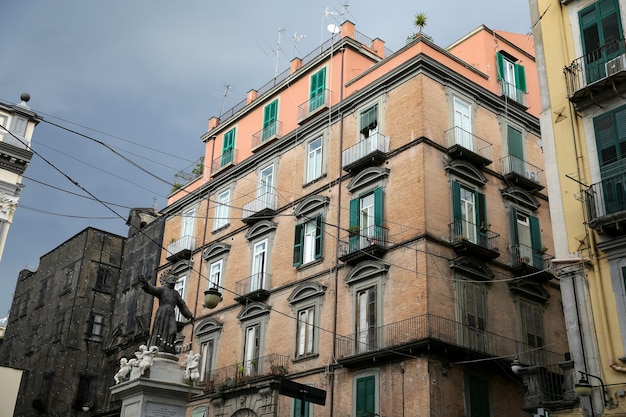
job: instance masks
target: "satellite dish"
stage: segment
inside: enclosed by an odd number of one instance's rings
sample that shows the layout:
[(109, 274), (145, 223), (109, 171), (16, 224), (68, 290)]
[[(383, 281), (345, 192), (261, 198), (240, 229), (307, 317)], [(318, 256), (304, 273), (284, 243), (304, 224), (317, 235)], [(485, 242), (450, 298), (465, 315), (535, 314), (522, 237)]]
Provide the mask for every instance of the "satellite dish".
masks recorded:
[(341, 29), (338, 25), (334, 24), (329, 24), (327, 27), (327, 29), (330, 33), (335, 34), (339, 33)]

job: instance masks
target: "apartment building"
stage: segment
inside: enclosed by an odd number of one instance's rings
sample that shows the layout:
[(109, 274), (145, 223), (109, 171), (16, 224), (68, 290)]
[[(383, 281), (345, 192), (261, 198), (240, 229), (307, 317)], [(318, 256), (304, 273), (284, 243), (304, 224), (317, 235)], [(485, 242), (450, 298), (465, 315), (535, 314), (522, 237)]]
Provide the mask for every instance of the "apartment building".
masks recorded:
[(19, 201), (19, 195), (23, 187), (22, 182), (22, 177), (31, 160), (33, 153), (29, 148), (35, 126), (43, 119), (30, 109), (27, 103), (30, 99), (29, 95), (25, 93), (21, 97), (21, 103), (13, 105), (8, 103), (0, 102), (0, 260), (3, 253), (10, 225)]
[(574, 0), (530, 0), (529, 4), (534, 27), (542, 107), (540, 118), (548, 182), (555, 185), (549, 189), (553, 234), (562, 237), (555, 241), (555, 272), (561, 283), (569, 341), (580, 387), (586, 388), (581, 407), (570, 410), (569, 415), (623, 415), (626, 411), (623, 398), (626, 385), (626, 241), (624, 237), (626, 222), (626, 126), (624, 96), (626, 89), (626, 50), (624, 42), (624, 24), (626, 17), (626, 2), (619, 0), (582, 1)]
[[(388, 416), (419, 415), (526, 416), (540, 406), (570, 404), (575, 398), (559, 284), (551, 272), (553, 239), (539, 125), (539, 89), (531, 37), (480, 27), (445, 50), (424, 35), (416, 35), (400, 51), (388, 52), (382, 40), (360, 34), (353, 23), (346, 20), (332, 37), (308, 56), (293, 59), (289, 69), (257, 90), (250, 90), (243, 102), (208, 122), (203, 175), (170, 195), (167, 208), (160, 272), (170, 271), (179, 277), (178, 286), (196, 320), (180, 322), (180, 348), (201, 353), (203, 395), (190, 399), (187, 416)], [(307, 398), (291, 398), (283, 380), (314, 387)], [(205, 308), (205, 298), (221, 293), (220, 303)]]

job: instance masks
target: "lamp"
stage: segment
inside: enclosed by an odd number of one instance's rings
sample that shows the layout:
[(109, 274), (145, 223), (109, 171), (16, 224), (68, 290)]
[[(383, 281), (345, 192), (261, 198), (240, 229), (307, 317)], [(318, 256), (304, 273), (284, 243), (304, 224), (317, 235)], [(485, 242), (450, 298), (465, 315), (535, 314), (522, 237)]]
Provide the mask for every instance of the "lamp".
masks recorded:
[(602, 379), (592, 374), (587, 373), (582, 371), (578, 371), (581, 376), (578, 383), (575, 386), (575, 391), (579, 397), (587, 397), (591, 396), (593, 387), (588, 381), (586, 377), (591, 377), (599, 380), (601, 385), (604, 404), (604, 406), (610, 408), (611, 404), (607, 399), (606, 396), (607, 393), (605, 385)]
[(87, 412), (90, 411), (94, 404), (92, 404), (94, 403), (90, 401), (86, 403), (81, 408), (83, 412)]
[(204, 307), (211, 309), (215, 308), (219, 303), (223, 300), (222, 295), (216, 287), (214, 287), (209, 289), (204, 292)]
[(510, 366), (513, 373), (518, 374), (523, 367), (524, 367), (520, 361), (519, 361), (517, 355)]

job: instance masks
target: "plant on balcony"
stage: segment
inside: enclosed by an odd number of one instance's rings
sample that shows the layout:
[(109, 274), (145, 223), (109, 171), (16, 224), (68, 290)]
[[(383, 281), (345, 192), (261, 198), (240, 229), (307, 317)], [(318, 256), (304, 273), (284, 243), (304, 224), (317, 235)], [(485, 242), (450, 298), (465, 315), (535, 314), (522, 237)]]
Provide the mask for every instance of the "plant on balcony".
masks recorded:
[(480, 229), (480, 231), (484, 233), (485, 232), (489, 231), (492, 225), (487, 223), (481, 222)]
[(360, 234), (360, 226), (356, 225), (353, 225), (348, 228), (348, 232), (350, 236), (355, 236)]
[(183, 184), (176, 182), (178, 183), (174, 183), (172, 187), (171, 192), (172, 193), (182, 188), (183, 186)]
[(197, 162), (195, 166), (192, 170), (192, 174), (193, 174), (196, 176), (200, 176), (203, 174), (204, 168), (204, 157), (201, 157), (199, 161)]
[(542, 248), (537, 250), (537, 252), (541, 254), (545, 254), (548, 250), (549, 249), (545, 246), (542, 246)]

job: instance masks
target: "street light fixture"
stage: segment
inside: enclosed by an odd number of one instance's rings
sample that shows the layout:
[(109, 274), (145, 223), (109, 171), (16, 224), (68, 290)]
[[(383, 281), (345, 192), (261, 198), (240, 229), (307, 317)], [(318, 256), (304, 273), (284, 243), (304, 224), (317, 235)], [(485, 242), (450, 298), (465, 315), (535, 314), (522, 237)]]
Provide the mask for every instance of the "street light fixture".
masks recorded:
[(578, 371), (581, 376), (577, 384), (575, 384), (575, 391), (579, 397), (587, 397), (591, 396), (594, 387), (588, 382), (587, 377), (591, 377), (597, 379), (601, 385), (604, 404), (605, 408), (610, 408), (611, 403), (607, 400), (606, 395), (607, 393), (605, 385), (602, 379), (592, 374), (587, 373), (582, 371)]
[(205, 297), (204, 298), (204, 306), (207, 308), (212, 309), (216, 307), (223, 299), (221, 294), (217, 287), (214, 287), (209, 289), (204, 292)]

